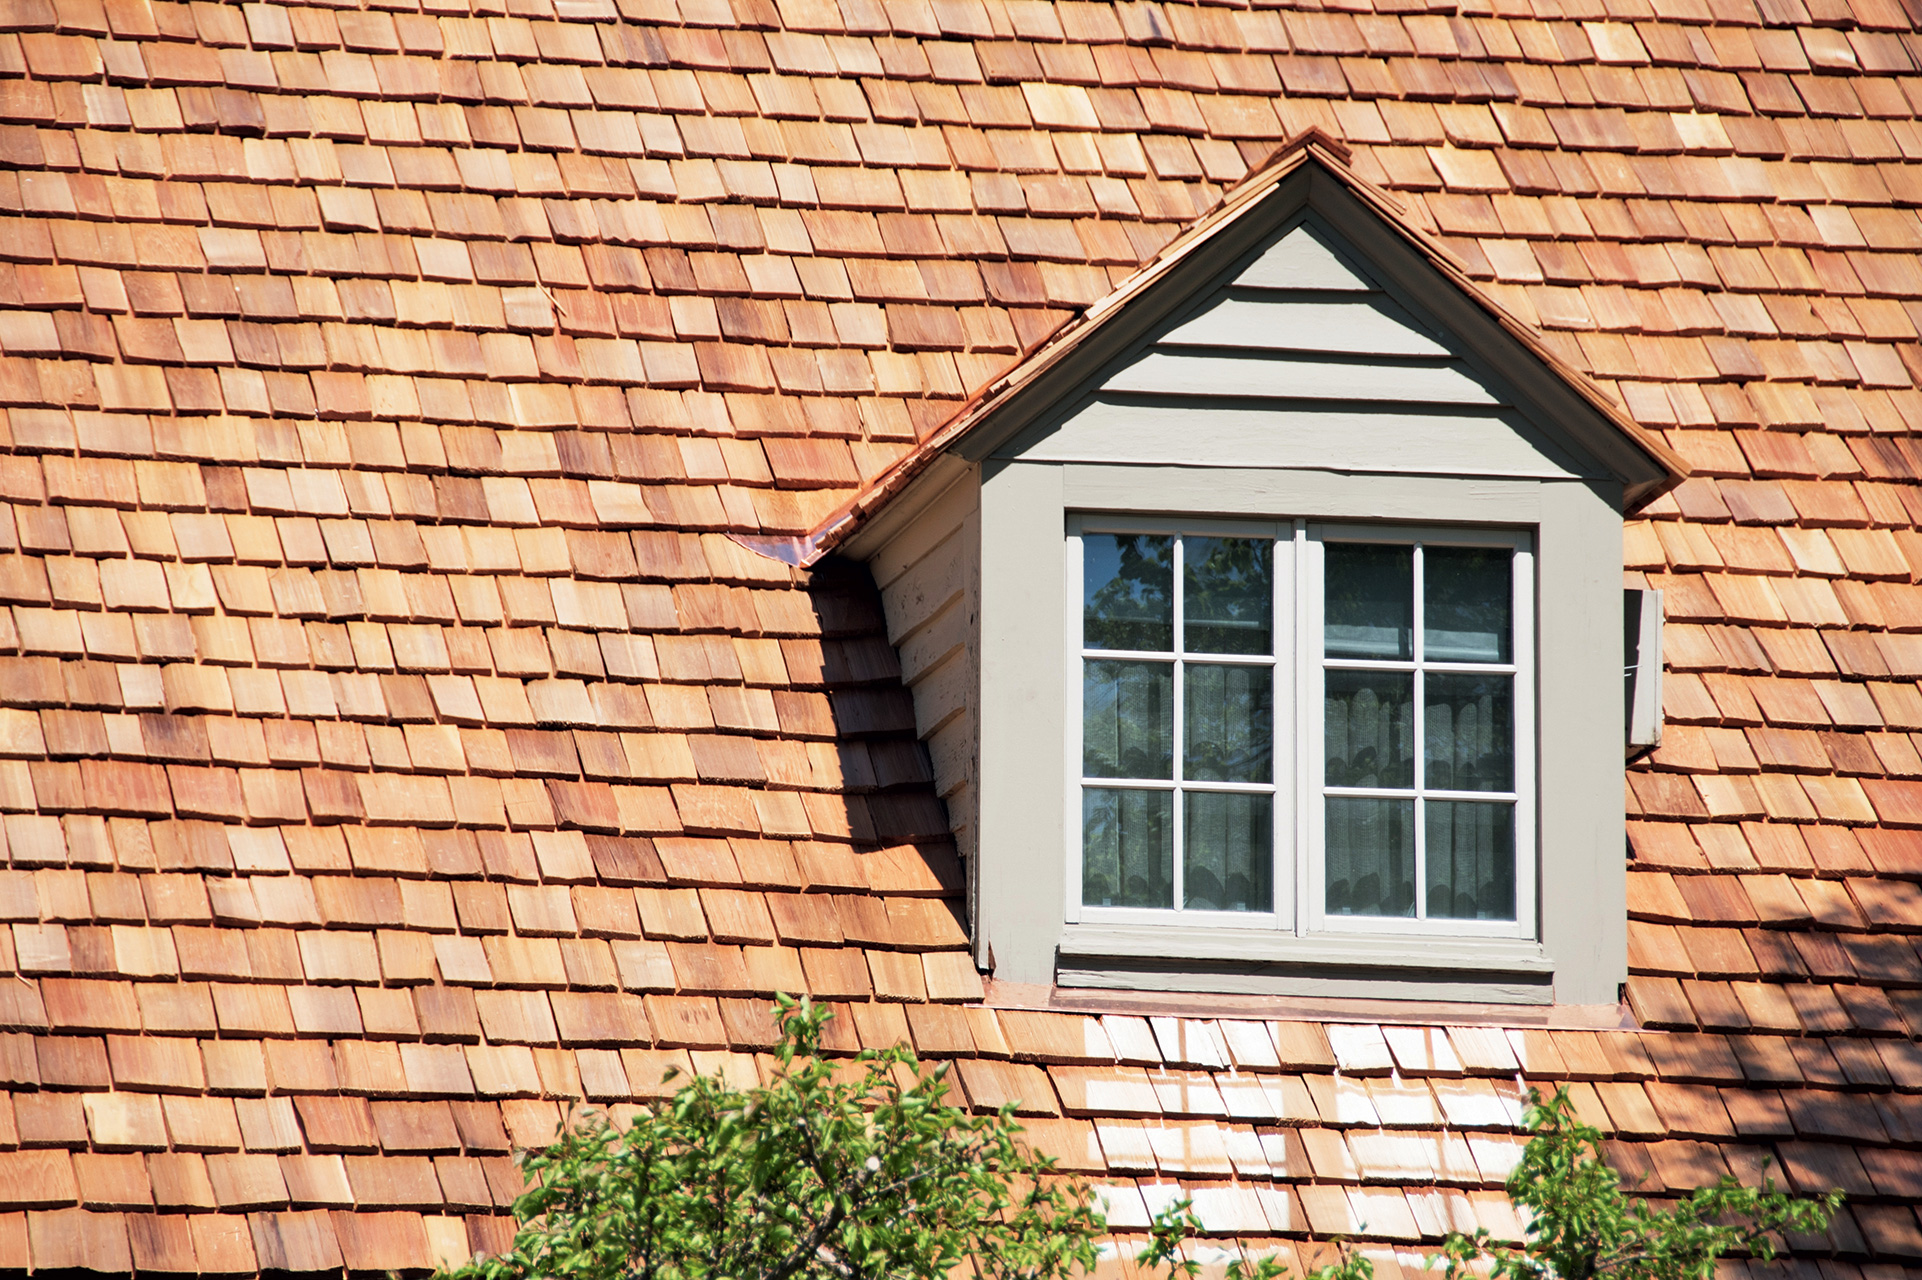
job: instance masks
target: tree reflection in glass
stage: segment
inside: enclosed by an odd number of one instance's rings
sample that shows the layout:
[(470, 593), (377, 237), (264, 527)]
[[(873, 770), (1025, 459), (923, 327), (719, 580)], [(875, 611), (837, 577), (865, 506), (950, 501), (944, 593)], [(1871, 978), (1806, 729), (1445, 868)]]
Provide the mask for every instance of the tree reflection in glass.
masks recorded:
[(1173, 537), (1166, 535), (1091, 534), (1084, 537), (1084, 648), (1168, 652), (1173, 650)]

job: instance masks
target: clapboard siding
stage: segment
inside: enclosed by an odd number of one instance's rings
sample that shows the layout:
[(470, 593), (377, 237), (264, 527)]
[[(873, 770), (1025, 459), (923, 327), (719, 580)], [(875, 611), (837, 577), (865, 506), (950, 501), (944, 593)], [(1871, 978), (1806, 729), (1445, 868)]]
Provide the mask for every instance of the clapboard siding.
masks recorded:
[(1280, 238), (1237, 276), (1235, 283), (1241, 287), (1305, 291), (1378, 292), (1375, 285), (1353, 264), (1352, 257), (1336, 250), (1334, 237), (1318, 226), (1304, 225)]
[(964, 532), (958, 527), (920, 559), (881, 589), (886, 610), (889, 641), (898, 645), (908, 636), (923, 627), (960, 597), (966, 589), (969, 561), (963, 545)]
[(1091, 380), (1081, 398), (1008, 442), (996, 456), (1033, 462), (1087, 462), (1544, 478), (1599, 477), (1603, 469), (1552, 442), (1514, 408), (1511, 395), (1423, 313), (1418, 303), (1377, 283), (1336, 230), (1312, 217), (1294, 226), (1166, 320), (1161, 327)]
[(1335, 353), (1375, 352), (1394, 356), (1444, 358), (1451, 354), (1443, 344), (1420, 329), (1404, 309), (1376, 294), (1352, 294), (1333, 299), (1266, 289), (1259, 291), (1236, 290), (1221, 295), (1159, 340), (1159, 347), (1211, 347), (1257, 351)]
[(918, 732), (924, 741), (935, 731), (960, 716), (967, 714), (972, 700), (971, 671), (965, 650), (954, 650), (946, 660), (925, 671), (910, 686), (914, 698)]
[(925, 624), (897, 644), (903, 679), (911, 684), (920, 680), (929, 672), (965, 651), (971, 638), (970, 613), (966, 606), (965, 593), (958, 593)]
[(973, 857), (975, 827), (973, 774), (976, 757), (976, 703), (978, 684), (979, 548), (978, 477), (971, 471), (928, 502), (877, 549), (868, 562), (882, 596), (888, 637), (898, 650), (903, 680), (913, 697), (918, 734), (930, 751), (938, 791), (948, 804), (950, 825), (963, 858)]
[[(1513, 411), (1413, 405), (1390, 411), (1378, 407), (1269, 405), (1216, 401), (1199, 408), (1183, 397), (1117, 396), (1104, 392), (1026, 450), (1024, 461), (1103, 464), (1124, 463), (1241, 468), (1328, 469), (1362, 473), (1471, 474), (1491, 477), (1568, 478), (1591, 473)], [(1179, 435), (1171, 435), (1170, 423), (1179, 423)]]
[(1227, 354), (1163, 348), (1149, 353), (1104, 383), (1104, 391), (1214, 398), (1221, 397), (1413, 404), (1497, 406), (1499, 399), (1455, 363), (1428, 361), (1418, 363), (1381, 356), (1369, 361), (1320, 361), (1279, 354)]

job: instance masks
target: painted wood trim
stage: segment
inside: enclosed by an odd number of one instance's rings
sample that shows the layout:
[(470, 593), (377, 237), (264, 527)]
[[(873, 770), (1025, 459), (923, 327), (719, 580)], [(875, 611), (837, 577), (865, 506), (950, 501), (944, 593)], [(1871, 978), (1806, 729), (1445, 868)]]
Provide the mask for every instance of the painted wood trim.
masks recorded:
[(1600, 472), (1594, 463), (1575, 460), (1512, 411), (1454, 407), (1431, 411), (1330, 404), (1321, 406), (1213, 400), (1203, 403), (1167, 396), (1103, 396), (1085, 400), (1051, 426), (1024, 435), (1018, 456), (1025, 460), (1208, 468), (1319, 469), (1356, 473), (1564, 479)]
[(1114, 958), (1159, 958), (1175, 960), (1284, 965), (1325, 965), (1404, 970), (1449, 970), (1458, 974), (1475, 973), (1549, 975), (1556, 965), (1537, 941), (1512, 939), (1424, 939), (1418, 947), (1410, 947), (1406, 941), (1326, 936), (1303, 937), (1283, 935), (1271, 930), (1219, 928), (1191, 929), (1113, 926), (1085, 923), (1065, 926), (1058, 949), (1063, 959)]
[[(935, 457), (894, 498), (860, 525), (838, 548), (842, 554), (874, 564), (880, 562), (882, 572), (915, 559), (922, 553), (914, 549), (913, 532), (924, 510), (945, 500), (973, 504), (972, 492), (980, 480), (974, 468), (957, 456), (942, 454)], [(898, 540), (905, 540), (904, 548), (890, 556), (890, 550)], [(941, 527), (943, 517), (935, 516), (932, 527)]]
[(1052, 981), (1055, 947), (1066, 911), (1061, 848), (1068, 807), (1061, 770), (1067, 643), (1062, 620), (1065, 615), (1063, 470), (1057, 467), (989, 462), (983, 469), (981, 489), (981, 572), (978, 791), (981, 944), (992, 953), (995, 974), (1014, 982)]
[(1586, 452), (1611, 469), (1628, 490), (1667, 482), (1667, 473), (1581, 396), (1564, 379), (1510, 334), (1474, 299), (1450, 282), (1410, 243), (1328, 173), (1310, 173), (1310, 204), (1346, 236), (1377, 274), (1432, 323), (1458, 340), (1487, 370), (1514, 391), (1516, 402), (1540, 422), (1557, 424)]
[(1306, 164), (1278, 182), (1259, 198), (1264, 216), (1241, 216), (1187, 255), (1180, 269), (1155, 279), (1051, 365), (1005, 395), (989, 417), (970, 427), (951, 449), (972, 460), (985, 459), (1093, 380), (1114, 360), (1196, 301), (1229, 282), (1230, 275), (1246, 270), (1258, 248), (1289, 231), (1291, 221), (1309, 207), (1339, 231), (1372, 272), (1404, 295), (1396, 298), (1425, 322), (1457, 339), (1509, 387), (1542, 425), (1569, 434), (1573, 443), (1608, 468), (1629, 491), (1660, 489), (1672, 480), (1659, 461), (1645, 453), (1536, 354), (1504, 330), (1500, 322), (1424, 257), (1421, 251), (1330, 174)]
[(1270, 215), (1261, 218), (1243, 216), (1226, 225), (1184, 257), (1179, 270), (1171, 270), (1150, 283), (1080, 340), (1074, 349), (1007, 396), (993, 413), (953, 446), (954, 451), (975, 462), (989, 457), (1033, 422), (1073, 396), (1105, 366), (1157, 330), (1184, 307), (1209, 294), (1256, 249), (1265, 246), (1308, 201), (1310, 190), (1309, 173), (1304, 167), (1281, 180), (1259, 200)]
[(1065, 960), (1057, 973), (1058, 988), (1163, 994), (1187, 994), (1325, 1000), (1403, 1001), (1437, 1008), (1425, 1020), (1444, 1020), (1447, 1007), (1496, 1005), (1539, 1008), (1557, 1004), (1551, 982), (1493, 978), (1480, 980), (1420, 971), (1322, 966), (1241, 966), (1237, 968), (1208, 968), (1170, 960), (1108, 961), (1094, 968)]
[(1250, 517), (1511, 525), (1529, 525), (1539, 521), (1546, 485), (1538, 480), (1359, 475), (1312, 469), (1198, 468), (1069, 463), (1061, 468), (1064, 509)]
[[(1428, 334), (1402, 307), (1380, 294), (1354, 294), (1334, 302), (1296, 290), (1249, 290), (1245, 273), (1211, 303), (1157, 339), (1159, 347), (1221, 347), (1268, 353), (1301, 352), (1439, 359), (1451, 357), (1451, 350)], [(1307, 232), (1305, 226), (1284, 237), (1283, 243)]]
[(1503, 402), (1465, 372), (1458, 362), (1406, 362), (1383, 359), (1337, 361), (1275, 354), (1231, 355), (1156, 348), (1103, 380), (1102, 392), (1174, 395), (1195, 397), (1354, 402), (1406, 405), (1496, 406)]
[(1632, 756), (1660, 745), (1663, 738), (1662, 683), (1664, 666), (1662, 649), (1664, 620), (1663, 591), (1654, 589), (1633, 589), (1625, 592), (1625, 663), (1627, 732), (1626, 747)]

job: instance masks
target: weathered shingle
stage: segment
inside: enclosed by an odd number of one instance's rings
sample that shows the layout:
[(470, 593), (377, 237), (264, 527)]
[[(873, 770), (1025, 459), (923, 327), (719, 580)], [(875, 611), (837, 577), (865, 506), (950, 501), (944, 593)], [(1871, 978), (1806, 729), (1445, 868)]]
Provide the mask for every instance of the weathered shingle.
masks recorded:
[[(1921, 420), (1914, 21), (1896, 5), (1789, 3), (1753, 8), (1039, 6), (523, 6), (510, 23), (445, 12), (169, 5), (0, 16), (0, 807), (5, 815), (0, 1148), (1, 1267), (217, 1272), (420, 1269), (502, 1243), (513, 1146), (551, 1135), (563, 1100), (655, 1095), (664, 1069), (745, 1070), (771, 1037), (767, 997), (804, 987), (839, 1004), (833, 1049), (906, 1038), (956, 1072), (971, 1105), (1019, 1100), (1037, 1147), (1103, 1182), (1116, 1228), (1138, 1229), (1179, 1177), (1211, 1232), (1252, 1238), (1342, 1231), (1405, 1247), (1459, 1225), (1517, 1229), (1496, 1187), (1516, 1155), (1517, 1081), (1563, 1083), (1652, 1190), (1776, 1163), (1799, 1189), (1848, 1188), (1850, 1215), (1796, 1250), (1832, 1269), (1922, 1262), (1913, 1213), (1922, 762), (1915, 429)], [(1695, 469), (1624, 529), (1628, 577), (1668, 599), (1668, 738), (1630, 773), (1630, 1006), (1642, 1032), (1083, 1015), (987, 1009), (959, 919), (962, 878), (869, 587), (750, 555), (725, 534), (804, 534), (886, 472), (1018, 357), (1155, 255), (1284, 141), (1312, 127), (1351, 148), (1355, 175), (1388, 191), (1484, 291)]]

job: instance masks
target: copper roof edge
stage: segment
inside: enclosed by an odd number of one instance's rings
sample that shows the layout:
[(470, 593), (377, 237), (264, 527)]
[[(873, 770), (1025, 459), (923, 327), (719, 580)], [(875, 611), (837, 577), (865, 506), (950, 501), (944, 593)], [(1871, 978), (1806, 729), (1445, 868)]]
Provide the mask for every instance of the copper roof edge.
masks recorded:
[(1449, 282), (1480, 305), (1501, 327), (1664, 470), (1667, 479), (1632, 496), (1631, 511), (1679, 485), (1692, 472), (1688, 464), (1660, 438), (1630, 418), (1620, 404), (1589, 376), (1554, 353), (1534, 328), (1517, 317), (1478, 285), (1444, 244), (1413, 221), (1397, 198), (1353, 172), (1350, 146), (1314, 125), (1287, 141), (1229, 190), (1217, 207), (1203, 215), (1119, 285), (1024, 349), (1004, 372), (976, 389), (940, 427), (807, 533), (795, 535), (729, 534), (730, 539), (747, 549), (797, 568), (808, 568), (835, 549), (860, 526), (921, 475), (930, 463), (995, 411), (1008, 396), (1056, 364), (1147, 287), (1159, 280), (1311, 159), (1406, 238)]

